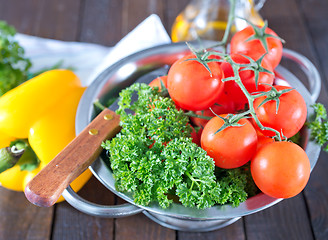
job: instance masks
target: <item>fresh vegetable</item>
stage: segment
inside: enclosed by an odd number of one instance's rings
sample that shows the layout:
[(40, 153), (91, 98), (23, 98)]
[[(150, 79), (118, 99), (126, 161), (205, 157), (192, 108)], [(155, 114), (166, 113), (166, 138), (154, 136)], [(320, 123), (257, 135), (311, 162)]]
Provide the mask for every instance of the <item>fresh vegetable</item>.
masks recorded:
[[(28, 144), (24, 141), (20, 140), (13, 142), (8, 147), (0, 149), (0, 154), (2, 157), (1, 161), (0, 162), (0, 172), (2, 172), (8, 169), (9, 168), (13, 167), (16, 163), (20, 159), (27, 148)], [(37, 162), (35, 163), (38, 164), (38, 160), (37, 158), (33, 156)]]
[(257, 150), (264, 145), (268, 143), (271, 143), (275, 141), (274, 138), (273, 138), (263, 135), (259, 130), (255, 131), (257, 132)]
[(328, 137), (328, 122), (327, 113), (326, 109), (323, 104), (319, 103), (317, 103), (312, 106), (315, 112), (312, 121), (308, 122), (307, 125), (311, 130), (311, 137), (321, 146), (323, 146), (325, 151), (328, 151), (328, 145), (327, 147)]
[[(283, 86), (278, 86), (272, 87), (264, 86), (266, 87), (265, 91), (273, 91), (269, 96), (263, 96), (255, 99), (254, 103), (254, 107), (256, 115), (263, 126), (267, 127), (272, 128), (282, 133), (285, 137), (289, 138), (293, 136), (301, 129), (304, 124), (306, 120), (307, 112), (306, 104), (303, 98), (300, 93), (296, 90), (289, 87)], [(269, 136), (273, 136), (276, 134), (274, 132), (266, 130), (260, 130), (264, 135)]]
[[(6, 134), (0, 136), (0, 142), (2, 147), (0, 157), (0, 165), (4, 165), (0, 174), (0, 182), (3, 187), (18, 191), (23, 191), (27, 183), (51, 160), (75, 137), (75, 114), (79, 100), (84, 91), (78, 78), (74, 73), (68, 70), (53, 70), (42, 74), (26, 82), (4, 94), (0, 99), (0, 132)], [(87, 171), (72, 183), (73, 188), (77, 190), (81, 188), (91, 176), (91, 172)], [(24, 152), (21, 158), (12, 156), (17, 150), (23, 148)], [(28, 153), (30, 157), (22, 159)], [(18, 139), (18, 141), (11, 142), (14, 139)], [(22, 147), (22, 141), (26, 144)]]
[(192, 138), (192, 142), (198, 145), (199, 147), (201, 144), (200, 139), (201, 141), (201, 136), (203, 129), (199, 127), (195, 127), (194, 129), (194, 127), (190, 125), (192, 129), (192, 131), (190, 137)]
[[(253, 59), (249, 58), (250, 62), (249, 64), (241, 64), (234, 62), (230, 54), (221, 53), (214, 51), (206, 50), (206, 55), (209, 56), (213, 55), (222, 57), (215, 61), (223, 62), (227, 62), (231, 65), (233, 72), (233, 76), (225, 78), (221, 81), (227, 82), (230, 81), (234, 81), (240, 88), (242, 92), (246, 97), (248, 101), (248, 109), (245, 108), (242, 112), (238, 113), (234, 119), (239, 119), (243, 118), (252, 117), (253, 120), (261, 130), (265, 130), (272, 131), (278, 140), (282, 139), (281, 133), (275, 129), (268, 127), (263, 126), (259, 120), (256, 114), (254, 107), (254, 101), (258, 98), (266, 96), (272, 98), (272, 96), (277, 96), (277, 91), (273, 88), (267, 92), (261, 91), (252, 94), (248, 92), (248, 91), (242, 82), (240, 75), (240, 70), (251, 68), (253, 68), (256, 63)], [(214, 61), (211, 59), (202, 59), (204, 65), (209, 62)], [(254, 72), (259, 70), (253, 69)]]
[(202, 118), (198, 117), (199, 116), (208, 117), (214, 117), (216, 113), (216, 115), (218, 115), (228, 113), (233, 113), (237, 112), (238, 107), (236, 106), (235, 102), (231, 100), (226, 92), (223, 92), (221, 95), (219, 100), (213, 105), (210, 108), (203, 110), (193, 112), (198, 116), (193, 117), (191, 117), (191, 122), (192, 120), (193, 124), (199, 127), (204, 128), (209, 119)]
[(18, 42), (14, 40), (14, 36), (16, 33), (15, 27), (10, 26), (4, 21), (0, 21), (0, 96), (27, 80), (28, 76), (28, 71), (31, 66), (31, 63), (29, 59), (25, 58), (24, 53), (24, 49), (20, 46)]
[[(74, 91), (80, 91), (80, 96), (84, 90), (81, 86), (80, 80), (78, 78), (73, 72), (66, 70), (54, 70), (40, 75), (8, 92), (0, 98), (0, 131), (14, 137), (24, 139), (31, 133), (30, 130), (33, 125), (42, 117), (49, 112), (53, 112), (53, 108), (59, 104), (59, 101), (64, 101), (65, 97), (67, 97)], [(75, 109), (71, 111), (75, 114)]]
[(15, 138), (9, 135), (8, 135), (0, 130), (0, 149), (3, 148), (8, 147), (10, 143), (11, 142), (15, 140)]
[(245, 118), (235, 120), (233, 115), (218, 115), (210, 120), (206, 125), (202, 133), (201, 140), (201, 146), (207, 153), (210, 156), (214, 159), (216, 166), (227, 169), (240, 167), (249, 161), (253, 156), (257, 147), (257, 134), (251, 123)]
[(219, 62), (212, 62), (206, 63), (207, 68), (199, 61), (195, 55), (191, 54), (176, 61), (171, 67), (168, 73), (167, 84), (168, 91), (170, 96), (175, 103), (183, 109), (195, 111), (209, 108), (218, 100), (223, 89), (223, 84), (221, 80), (224, 77)]
[(257, 152), (251, 162), (251, 171), (254, 181), (261, 191), (270, 196), (276, 198), (289, 198), (295, 196), (303, 190), (309, 180), (310, 172), (310, 163), (307, 155), (303, 149), (294, 143), (283, 141), (279, 142), (269, 143), (261, 147)]
[[(248, 92), (251, 93), (259, 91), (259, 85), (263, 84), (272, 84), (274, 79), (273, 70), (271, 64), (267, 62), (266, 58), (260, 58), (253, 66), (245, 67), (241, 67), (239, 70), (239, 75), (243, 84)], [(230, 97), (230, 101), (235, 103), (236, 106), (244, 106), (249, 103), (247, 98), (238, 85), (235, 81), (227, 81), (224, 85), (224, 90)], [(243, 54), (237, 53), (239, 54), (231, 54), (231, 58), (235, 63), (240, 64), (249, 64), (252, 62), (247, 57), (247, 53)], [(227, 62), (223, 62), (221, 65), (225, 78), (232, 77), (234, 76), (233, 67)]]
[(158, 77), (153, 80), (149, 83), (149, 86), (154, 87), (158, 87), (158, 88), (160, 92), (165, 89), (167, 88), (167, 76), (162, 76)]
[[(122, 130), (116, 137), (103, 143), (103, 147), (109, 152), (109, 163), (116, 180), (116, 188), (123, 192), (132, 192), (135, 202), (142, 205), (147, 205), (154, 201), (164, 208), (168, 207), (173, 201), (174, 195), (178, 197), (179, 202), (188, 207), (207, 208), (217, 204), (231, 203), (236, 206), (248, 197), (245, 190), (249, 184), (247, 172), (239, 169), (227, 170), (221, 170), (219, 176), (215, 175), (214, 161), (207, 155), (205, 151), (192, 142), (190, 137), (191, 129), (188, 124), (188, 119), (182, 111), (175, 108), (174, 102), (169, 98), (162, 97), (156, 90), (144, 84), (134, 84), (120, 93), (119, 108), (117, 112), (121, 117)], [(138, 99), (131, 104), (131, 97), (134, 92), (138, 92)], [(127, 109), (132, 110), (134, 114), (127, 114)]]
[[(307, 111), (304, 99), (294, 88), (274, 85), (274, 68), (279, 64), (282, 53), (282, 40), (266, 24), (261, 28), (252, 25), (234, 35), (231, 44), (231, 54), (228, 54), (228, 35), (220, 42), (206, 49), (197, 50), (188, 44), (192, 53), (176, 61), (168, 71), (167, 82), (156, 79), (151, 83), (152, 87), (142, 84), (135, 84), (121, 92), (118, 112), (121, 116), (122, 131), (114, 138), (105, 142), (103, 146), (109, 153), (109, 164), (113, 171), (117, 189), (123, 192), (132, 192), (136, 204), (147, 205), (155, 201), (165, 209), (175, 200), (188, 207), (207, 208), (216, 204), (232, 203), (235, 207), (249, 196), (257, 193), (257, 185), (264, 193), (273, 197), (288, 198), (296, 195), (304, 188), (309, 178), (310, 170), (310, 163), (303, 149), (286, 139), (298, 134), (306, 119)], [(194, 128), (201, 127), (201, 148), (191, 142), (197, 140), (197, 134), (190, 132)], [(226, 33), (230, 31), (234, 15), (235, 1), (231, 0), (231, 9)], [(136, 102), (131, 103), (133, 91), (138, 93)], [(222, 52), (213, 49), (218, 46), (222, 46)], [(314, 127), (319, 130), (322, 120)], [(163, 89), (170, 94), (163, 96)], [(326, 114), (322, 113), (322, 118), (327, 118)]]
[(282, 39), (278, 37), (274, 31), (267, 27), (267, 21), (262, 28), (252, 25), (250, 25), (242, 30), (238, 32), (232, 37), (231, 42), (231, 53), (247, 53), (247, 55), (255, 60), (259, 59), (264, 55), (264, 59), (266, 59), (271, 65), (273, 69), (277, 67), (282, 57), (282, 50), (283, 48), (282, 43)]

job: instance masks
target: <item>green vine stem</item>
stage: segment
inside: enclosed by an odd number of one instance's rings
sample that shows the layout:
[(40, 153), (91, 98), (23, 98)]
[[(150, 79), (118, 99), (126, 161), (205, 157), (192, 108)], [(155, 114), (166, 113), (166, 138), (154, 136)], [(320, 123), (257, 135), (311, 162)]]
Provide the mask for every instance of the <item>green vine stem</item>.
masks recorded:
[[(275, 132), (275, 138), (280, 141), (284, 138), (283, 134), (276, 130), (262, 125), (257, 116), (254, 107), (254, 100), (260, 97), (266, 96), (267, 100), (260, 104), (263, 104), (270, 99), (273, 95), (277, 95), (277, 110), (278, 112), (279, 100), (279, 96), (286, 92), (279, 92), (273, 87), (270, 91), (250, 94), (242, 82), (239, 73), (240, 71), (249, 70), (253, 71), (255, 75), (255, 82), (258, 86), (258, 78), (259, 72), (265, 72), (269, 74), (275, 74), (260, 66), (265, 55), (269, 53), (265, 42), (267, 37), (275, 37), (264, 33), (267, 26), (267, 22), (262, 29), (247, 21), (253, 28), (256, 33), (249, 41), (260, 37), (265, 48), (266, 52), (259, 60), (255, 61), (246, 56), (245, 57), (251, 62), (248, 64), (239, 64), (234, 62), (230, 55), (226, 54), (227, 50), (227, 43), (232, 25), (236, 17), (235, 12), (236, 0), (229, 0), (230, 6), (228, 21), (226, 29), (222, 40), (209, 48), (196, 51), (191, 45), (187, 43), (191, 51), (195, 54), (196, 58), (191, 60), (199, 61), (209, 72), (211, 76), (212, 74), (208, 66), (208, 62), (222, 62), (226, 61), (232, 66), (234, 77), (225, 78), (221, 81), (235, 81), (242, 91), (248, 100), (249, 110), (238, 114), (230, 114), (223, 120), (227, 123), (225, 127), (236, 125), (236, 122), (243, 118), (247, 118), (251, 116), (260, 129)], [(208, 119), (209, 117), (198, 115), (189, 110), (185, 115), (192, 117), (197, 117), (199, 118)], [(208, 51), (208, 49), (214, 48), (219, 46), (223, 47), (223, 53), (215, 51)], [(208, 58), (213, 55), (219, 56), (219, 59), (210, 59)], [(282, 38), (276, 37), (280, 40), (283, 42)], [(221, 130), (220, 128), (217, 132)]]
[[(240, 88), (248, 100), (249, 109), (245, 112), (240, 113), (234, 115), (235, 122), (236, 122), (250, 114), (253, 118), (254, 120), (261, 130), (266, 130), (273, 131), (276, 135), (276, 137), (278, 141), (282, 141), (282, 138), (280, 132), (272, 128), (266, 127), (263, 126), (257, 117), (254, 107), (254, 100), (257, 98), (264, 96), (268, 96), (272, 95), (273, 92), (277, 91), (272, 89), (270, 91), (256, 94), (254, 95), (250, 94), (242, 82), (240, 77), (239, 75), (240, 69), (241, 67), (245, 67), (248, 65), (244, 64), (240, 65), (240, 64), (234, 62), (232, 58), (228, 55), (217, 52), (211, 52), (212, 55), (216, 55), (221, 57), (221, 59), (216, 60), (220, 62), (226, 61), (232, 66), (234, 77), (224, 79), (221, 81), (235, 81), (235, 82)], [(259, 71), (255, 69), (254, 69), (251, 71)], [(251, 61), (250, 66), (252, 63)]]
[[(249, 110), (246, 112), (249, 112), (258, 126), (259, 126), (261, 130), (269, 130), (275, 132), (277, 137), (280, 142), (281, 140), (280, 133), (276, 130), (272, 128), (266, 127), (264, 127), (258, 119), (254, 108), (254, 100), (260, 95), (256, 96), (253, 96), (248, 92), (246, 88), (242, 82), (240, 77), (239, 75), (239, 71), (240, 67), (233, 62), (231, 58), (230, 58), (228, 62), (230, 63), (233, 69), (234, 75), (234, 76), (238, 76), (237, 77), (235, 81), (241, 89), (247, 98), (248, 100)], [(242, 112), (240, 115), (244, 116), (244, 114)], [(238, 113), (237, 116), (239, 115)]]
[(207, 120), (209, 120), (213, 117), (201, 115), (197, 114), (196, 113), (192, 111), (187, 111), (189, 112), (186, 112), (183, 114), (189, 117), (199, 118)]

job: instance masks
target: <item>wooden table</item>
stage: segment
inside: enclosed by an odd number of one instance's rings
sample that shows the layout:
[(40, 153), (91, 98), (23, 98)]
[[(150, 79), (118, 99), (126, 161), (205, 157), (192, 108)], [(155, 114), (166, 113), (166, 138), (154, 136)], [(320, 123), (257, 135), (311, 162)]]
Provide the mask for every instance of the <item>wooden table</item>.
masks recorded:
[[(78, 239), (180, 239), (298, 239), (328, 239), (328, 161), (326, 153), (321, 153), (319, 160), (304, 191), (296, 197), (284, 201), (268, 209), (246, 217), (223, 229), (205, 233), (191, 233), (171, 230), (154, 223), (142, 214), (120, 219), (105, 219), (89, 216), (77, 211), (67, 203), (62, 203), (50, 208), (40, 208), (32, 205), (25, 199), (24, 194), (0, 188), (0, 239), (14, 240), (31, 239), (73, 240)], [(15, 26), (19, 32), (42, 37), (64, 40), (90, 42), (112, 46), (150, 14), (155, 13), (159, 15), (164, 25), (169, 32), (175, 17), (184, 7), (189, 0), (100, 0), (96, 1), (88, 0), (25, 0), (0, 0), (0, 18)], [(306, 56), (315, 64), (321, 73), (323, 84), (319, 101), (328, 105), (327, 89), (328, 79), (328, 1), (318, 0), (268, 0), (261, 11), (262, 16), (269, 20), (270, 25), (286, 42), (285, 46)], [(88, 199), (99, 203), (114, 204), (120, 201), (93, 178), (83, 189), (80, 194)]]

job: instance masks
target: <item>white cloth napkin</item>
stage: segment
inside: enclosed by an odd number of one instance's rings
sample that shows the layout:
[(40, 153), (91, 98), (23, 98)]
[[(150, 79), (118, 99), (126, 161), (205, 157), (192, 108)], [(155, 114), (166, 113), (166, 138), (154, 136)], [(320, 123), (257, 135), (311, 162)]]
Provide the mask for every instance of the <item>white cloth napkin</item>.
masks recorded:
[(80, 78), (84, 86), (88, 86), (95, 78), (100, 73), (109, 66), (121, 59), (131, 54), (144, 49), (163, 44), (168, 43), (171, 41), (160, 19), (157, 15), (153, 14), (147, 18), (121, 40), (113, 47), (107, 47), (95, 44), (76, 42), (68, 42), (42, 38), (20, 34), (15, 35), (17, 40), (26, 51), (26, 57), (30, 58), (33, 64), (32, 71), (37, 71), (46, 67), (50, 67), (62, 60), (63, 64), (63, 67), (73, 67), (74, 71)]

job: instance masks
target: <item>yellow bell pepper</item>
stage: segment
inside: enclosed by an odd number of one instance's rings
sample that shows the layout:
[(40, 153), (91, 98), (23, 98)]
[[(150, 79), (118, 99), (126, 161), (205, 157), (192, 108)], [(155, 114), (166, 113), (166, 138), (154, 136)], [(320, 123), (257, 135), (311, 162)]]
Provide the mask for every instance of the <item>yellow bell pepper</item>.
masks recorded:
[(0, 149), (6, 147), (8, 147), (8, 143), (9, 143), (15, 140), (15, 138), (6, 134), (1, 131), (0, 132)]
[[(21, 159), (12, 167), (0, 173), (0, 184), (4, 187), (12, 190), (23, 191), (28, 182), (62, 150), (75, 136), (75, 116), (77, 107), (80, 99), (85, 89), (81, 84), (77, 76), (72, 72), (68, 70), (51, 70), (40, 75), (24, 83), (0, 97), (0, 148), (8, 147), (13, 139), (28, 139), (28, 143), (40, 161), (31, 163), (37, 168), (33, 169), (22, 170)], [(76, 192), (88, 181), (91, 176), (91, 172), (88, 169), (70, 184)], [(63, 200), (62, 196), (59, 201)]]

